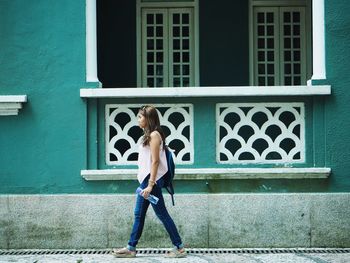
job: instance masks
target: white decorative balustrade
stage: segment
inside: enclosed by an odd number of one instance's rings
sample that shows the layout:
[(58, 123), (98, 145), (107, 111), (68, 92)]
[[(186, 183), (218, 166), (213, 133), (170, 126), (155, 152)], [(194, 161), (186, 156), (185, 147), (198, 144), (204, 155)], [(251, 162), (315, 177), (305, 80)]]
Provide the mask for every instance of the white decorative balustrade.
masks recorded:
[[(141, 142), (142, 131), (139, 127), (137, 121), (137, 113), (142, 104), (107, 104), (105, 108), (106, 118), (106, 163), (109, 165), (131, 165), (137, 163), (138, 152), (138, 148)], [(174, 150), (176, 164), (193, 164), (193, 104), (156, 104), (154, 105), (158, 110), (161, 124), (166, 136), (166, 142), (170, 148)]]
[(305, 131), (305, 124), (304, 103), (227, 103), (225, 104), (217, 104), (216, 110), (217, 122), (217, 162), (220, 163), (288, 163), (305, 162), (305, 141), (304, 137)]
[[(134, 180), (137, 172), (136, 164), (138, 148), (142, 132), (137, 123), (137, 114), (143, 100), (156, 100), (161, 103), (156, 104), (167, 139), (167, 143), (175, 150), (176, 163), (181, 165), (176, 167), (176, 179), (185, 180), (280, 178), (288, 179), (305, 178), (327, 178), (332, 170), (325, 166), (323, 154), (324, 150), (323, 131), (312, 126), (316, 121), (321, 128), (324, 123), (323, 103), (318, 101), (318, 97), (331, 94), (331, 87), (327, 85), (319, 86), (225, 87), (153, 88), (138, 88), (80, 89), (81, 97), (92, 102), (88, 107), (88, 129), (91, 130), (87, 155), (88, 159), (87, 169), (80, 172), (86, 180)], [(215, 130), (205, 134), (205, 142), (201, 137), (207, 126), (198, 120), (194, 128), (194, 117), (203, 119), (202, 113)], [(100, 127), (99, 117), (100, 107), (104, 107), (105, 117), (105, 128)], [(306, 97), (314, 97), (317, 103), (312, 105), (304, 102)], [(284, 97), (283, 102), (268, 102), (272, 97)], [(254, 97), (261, 102), (245, 102), (246, 97)], [(104, 134), (106, 143), (98, 143), (99, 134)], [(104, 160), (98, 157), (102, 149), (106, 152)], [(106, 100), (116, 99), (114, 104), (105, 104)], [(232, 97), (235, 102), (221, 103), (223, 99), (227, 102)], [(207, 98), (210, 98), (208, 105), (202, 102)], [(207, 149), (205, 153), (201, 144), (205, 144)], [(216, 146), (216, 158), (212, 153)], [(95, 100), (102, 102), (96, 105)], [(194, 139), (194, 134), (199, 136)], [(305, 143), (307, 137), (308, 144)]]

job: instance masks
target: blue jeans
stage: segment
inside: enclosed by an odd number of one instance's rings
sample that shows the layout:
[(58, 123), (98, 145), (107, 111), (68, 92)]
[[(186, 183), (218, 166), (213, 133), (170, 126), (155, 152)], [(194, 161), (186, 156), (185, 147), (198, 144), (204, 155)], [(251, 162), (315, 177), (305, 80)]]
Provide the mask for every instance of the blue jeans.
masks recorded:
[[(138, 242), (141, 236), (143, 230), (146, 213), (149, 206), (151, 204), (157, 216), (161, 221), (166, 229), (174, 246), (178, 248), (178, 249), (183, 248), (183, 244), (179, 235), (176, 227), (165, 206), (164, 200), (161, 188), (163, 184), (163, 180), (162, 178), (157, 181), (157, 183), (153, 188), (151, 193), (160, 199), (156, 205), (151, 203), (146, 199), (139, 195), (137, 195), (136, 202), (136, 206), (134, 212), (135, 217), (133, 227), (128, 244), (128, 250), (135, 250)], [(145, 178), (145, 179), (140, 186), (143, 190), (146, 188), (148, 184), (149, 176)]]

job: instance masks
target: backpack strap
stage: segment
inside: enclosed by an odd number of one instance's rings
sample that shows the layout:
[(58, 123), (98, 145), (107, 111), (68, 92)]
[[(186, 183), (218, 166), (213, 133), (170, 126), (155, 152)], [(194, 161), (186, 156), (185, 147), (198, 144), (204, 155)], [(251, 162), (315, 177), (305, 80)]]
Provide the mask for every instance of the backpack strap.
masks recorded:
[(174, 191), (172, 183), (167, 187), (166, 188), (167, 192), (171, 195), (172, 203), (173, 206), (175, 206), (174, 197)]

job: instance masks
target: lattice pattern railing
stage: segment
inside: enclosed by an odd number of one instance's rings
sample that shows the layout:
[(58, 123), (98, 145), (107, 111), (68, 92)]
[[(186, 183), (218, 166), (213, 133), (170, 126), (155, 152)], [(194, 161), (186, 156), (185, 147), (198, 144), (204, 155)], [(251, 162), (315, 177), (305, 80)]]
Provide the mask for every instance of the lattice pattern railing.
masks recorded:
[[(139, 127), (137, 121), (137, 114), (141, 105), (129, 104), (108, 104), (105, 109), (106, 115), (106, 163), (109, 165), (119, 164), (117, 165), (128, 165), (137, 163), (138, 151), (138, 146), (141, 142), (142, 131)], [(166, 142), (170, 148), (174, 150), (176, 164), (189, 164), (193, 163), (193, 105), (189, 104), (156, 104), (160, 119), (161, 124), (166, 136)]]
[(304, 103), (233, 103), (231, 104), (217, 104), (217, 161), (220, 163), (290, 163), (301, 162), (305, 160), (304, 121)]

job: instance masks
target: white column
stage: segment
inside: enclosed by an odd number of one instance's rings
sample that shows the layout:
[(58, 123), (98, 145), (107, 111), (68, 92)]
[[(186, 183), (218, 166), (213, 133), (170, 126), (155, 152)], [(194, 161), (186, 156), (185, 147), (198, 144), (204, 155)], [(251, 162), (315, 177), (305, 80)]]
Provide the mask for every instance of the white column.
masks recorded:
[(96, 31), (97, 33), (96, 26), (96, 0), (86, 0), (86, 82), (98, 82), (97, 73), (97, 52)]
[(324, 0), (313, 0), (312, 2), (313, 18), (313, 22), (312, 26), (313, 32), (313, 71), (312, 80), (323, 79), (327, 78), (326, 77), (325, 52), (325, 25), (324, 20), (325, 22), (324, 9)]

